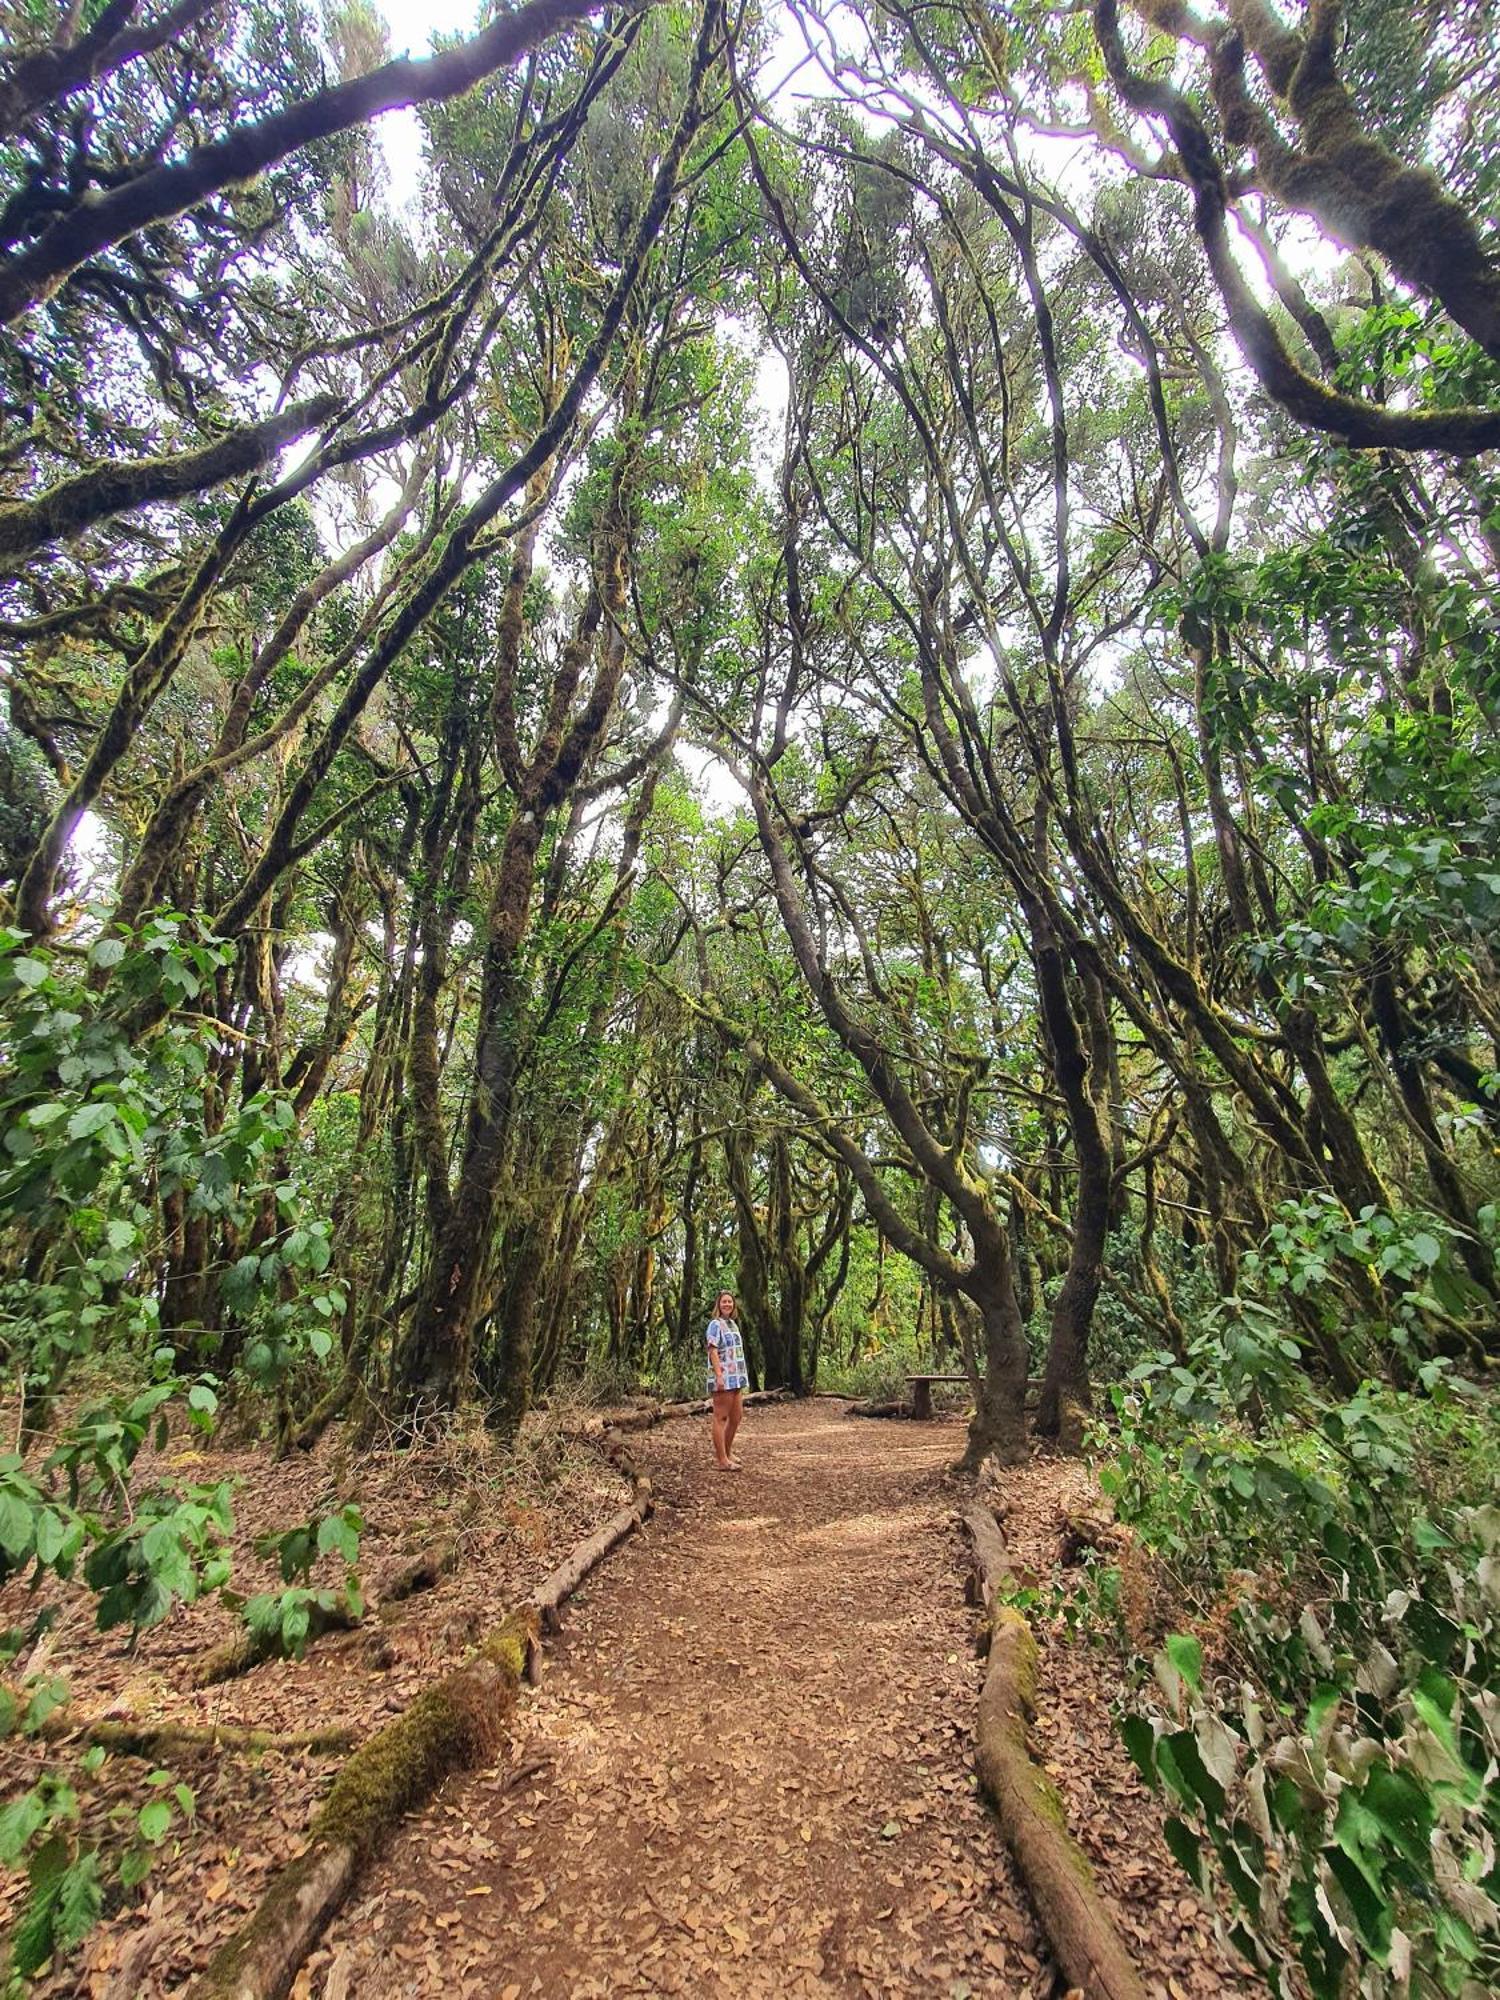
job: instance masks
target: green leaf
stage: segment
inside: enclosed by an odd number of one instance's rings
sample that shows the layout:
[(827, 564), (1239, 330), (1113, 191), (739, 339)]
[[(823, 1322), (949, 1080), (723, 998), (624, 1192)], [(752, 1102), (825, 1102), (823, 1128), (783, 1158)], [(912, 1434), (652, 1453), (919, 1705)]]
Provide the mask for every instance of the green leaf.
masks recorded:
[(1331, 1847), (1323, 1850), (1326, 1863), (1348, 1900), (1361, 1935), (1376, 1957), (1383, 1963), (1389, 1948), (1393, 1919), (1392, 1906), (1377, 1883), (1363, 1866), (1341, 1848)]
[(1183, 1821), (1176, 1817), (1168, 1817), (1163, 1828), (1164, 1837), (1171, 1852), (1190, 1879), (1201, 1889), (1207, 1888), (1205, 1864), (1199, 1839)]
[(117, 1115), (114, 1107), (108, 1103), (90, 1102), (76, 1109), (68, 1121), (67, 1136), (71, 1139), (80, 1139), (92, 1136), (107, 1127), (113, 1126)]
[(50, 1508), (43, 1510), (35, 1519), (35, 1552), (38, 1560), (46, 1567), (51, 1567), (66, 1549), (69, 1539), (69, 1523)]
[(1379, 1763), (1371, 1771), (1361, 1795), (1365, 1806), (1395, 1847), (1416, 1867), (1425, 1868), (1430, 1860), (1430, 1839), (1435, 1820), (1434, 1806), (1424, 1790), (1408, 1772)]
[(172, 1805), (166, 1799), (155, 1799), (143, 1806), (138, 1816), (139, 1831), (143, 1839), (153, 1845), (159, 1843), (169, 1828), (173, 1815)]
[(1165, 1639), (1164, 1649), (1171, 1664), (1181, 1678), (1195, 1693), (1201, 1691), (1202, 1654), (1199, 1642), (1189, 1635), (1172, 1634)]
[(0, 1864), (13, 1866), (46, 1819), (46, 1808), (39, 1792), (34, 1788), (0, 1808)]
[(342, 1515), (331, 1515), (324, 1518), (318, 1527), (317, 1546), (319, 1554), (337, 1552), (350, 1564), (357, 1559), (359, 1543), (358, 1530)]
[(1120, 1722), (1121, 1734), (1128, 1752), (1136, 1766), (1153, 1789), (1159, 1789), (1155, 1755), (1155, 1733), (1150, 1723), (1144, 1716), (1129, 1714)]
[(104, 1899), (97, 1852), (89, 1850), (78, 1856), (62, 1877), (56, 1890), (56, 1905), (53, 1923), (53, 1950), (58, 1956), (71, 1951), (88, 1932), (101, 1914)]
[(1225, 1791), (1205, 1766), (1195, 1737), (1191, 1731), (1184, 1730), (1160, 1739), (1156, 1751), (1158, 1767), (1169, 1788), (1188, 1806), (1203, 1806), (1211, 1819), (1217, 1819), (1224, 1813)]
[(33, 1690), (22, 1723), (23, 1733), (36, 1734), (55, 1712), (67, 1705), (70, 1697), (68, 1683), (56, 1676), (43, 1681)]
[(34, 1517), (30, 1509), (13, 1493), (0, 1491), (0, 1546), (13, 1565), (25, 1560), (33, 1550)]
[(154, 1862), (154, 1857), (150, 1848), (142, 1844), (136, 1844), (126, 1851), (119, 1864), (119, 1878), (125, 1889), (132, 1889), (138, 1886), (150, 1872)]

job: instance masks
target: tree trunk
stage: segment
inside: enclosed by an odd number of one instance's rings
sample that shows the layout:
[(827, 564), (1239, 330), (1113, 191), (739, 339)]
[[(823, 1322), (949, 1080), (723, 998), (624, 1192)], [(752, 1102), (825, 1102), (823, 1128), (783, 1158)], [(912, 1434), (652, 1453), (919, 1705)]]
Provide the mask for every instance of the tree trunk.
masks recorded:
[(1026, 1454), (1025, 1403), (1029, 1360), (1024, 1327), (1015, 1293), (1012, 1258), (1004, 1231), (999, 1230), (983, 1261), (978, 1260), (966, 1291), (980, 1311), (984, 1341), (984, 1369), (960, 1469), (974, 1472), (992, 1454), (1006, 1464), (1023, 1462)]

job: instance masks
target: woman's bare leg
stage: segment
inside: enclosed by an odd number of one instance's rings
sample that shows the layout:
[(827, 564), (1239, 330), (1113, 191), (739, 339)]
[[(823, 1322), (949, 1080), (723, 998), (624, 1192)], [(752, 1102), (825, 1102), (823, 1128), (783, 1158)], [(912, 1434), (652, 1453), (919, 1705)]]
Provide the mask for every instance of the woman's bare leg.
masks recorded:
[(742, 1391), (737, 1390), (730, 1393), (726, 1400), (729, 1406), (726, 1415), (724, 1438), (725, 1457), (733, 1464), (739, 1464), (732, 1456), (734, 1440), (742, 1418)]
[(730, 1463), (726, 1434), (731, 1405), (734, 1399), (730, 1392), (715, 1390), (712, 1395), (711, 1435), (715, 1458), (720, 1469), (729, 1469)]

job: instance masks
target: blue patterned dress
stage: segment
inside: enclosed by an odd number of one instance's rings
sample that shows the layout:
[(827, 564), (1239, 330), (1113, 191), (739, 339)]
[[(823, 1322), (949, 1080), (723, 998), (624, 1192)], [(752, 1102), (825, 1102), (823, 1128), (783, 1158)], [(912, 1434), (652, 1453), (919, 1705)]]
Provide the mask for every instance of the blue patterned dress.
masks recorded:
[[(719, 1350), (722, 1370), (722, 1385), (725, 1391), (748, 1388), (748, 1376), (741, 1333), (734, 1319), (710, 1319), (706, 1334), (707, 1348)], [(707, 1390), (711, 1396), (719, 1386), (710, 1355), (707, 1370)]]

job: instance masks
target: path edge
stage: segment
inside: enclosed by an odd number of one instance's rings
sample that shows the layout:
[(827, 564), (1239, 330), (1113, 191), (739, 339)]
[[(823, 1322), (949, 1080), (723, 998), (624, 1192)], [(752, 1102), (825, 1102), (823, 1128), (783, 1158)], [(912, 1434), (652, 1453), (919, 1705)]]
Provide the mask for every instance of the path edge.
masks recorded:
[(653, 1509), (651, 1485), (625, 1447), (619, 1424), (597, 1419), (598, 1428), (587, 1433), (631, 1486), (631, 1501), (580, 1542), (528, 1597), (484, 1638), (470, 1659), (418, 1692), (397, 1717), (367, 1738), (346, 1760), (312, 1822), (305, 1850), (273, 1875), (259, 1904), (187, 1989), (183, 2000), (282, 2000), (335, 1914), (346, 1902), (380, 1843), (403, 1816), (426, 1805), (447, 1776), (494, 1762), (505, 1740), (523, 1679), (535, 1684), (540, 1676), (542, 1634), (558, 1630), (560, 1608), (610, 1553), (647, 1521)]
[(1061, 1797), (1031, 1752), (1028, 1729), (1035, 1707), (1038, 1649), (1026, 1617), (1004, 1600), (1018, 1584), (1000, 1526), (991, 1510), (975, 1501), (959, 1516), (971, 1546), (971, 1585), (985, 1618), (980, 1635), (988, 1640), (988, 1663), (976, 1715), (975, 1762), (982, 1789), (992, 1805), (1035, 1912), (1070, 1986), (1082, 1988), (1092, 2000), (1147, 2000), (1147, 1989), (1097, 1890), (1089, 1860), (1068, 1832)]

